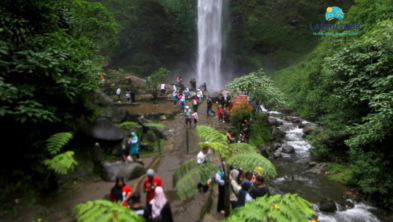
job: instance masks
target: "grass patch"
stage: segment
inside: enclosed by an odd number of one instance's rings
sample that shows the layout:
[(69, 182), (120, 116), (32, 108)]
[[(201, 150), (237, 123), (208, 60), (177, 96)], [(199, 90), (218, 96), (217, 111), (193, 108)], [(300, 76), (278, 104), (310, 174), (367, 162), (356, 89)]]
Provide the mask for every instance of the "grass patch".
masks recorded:
[(354, 176), (354, 172), (351, 168), (350, 166), (334, 163), (325, 169), (331, 173), (328, 177), (329, 180), (340, 183), (345, 185), (349, 185), (356, 184), (355, 181)]

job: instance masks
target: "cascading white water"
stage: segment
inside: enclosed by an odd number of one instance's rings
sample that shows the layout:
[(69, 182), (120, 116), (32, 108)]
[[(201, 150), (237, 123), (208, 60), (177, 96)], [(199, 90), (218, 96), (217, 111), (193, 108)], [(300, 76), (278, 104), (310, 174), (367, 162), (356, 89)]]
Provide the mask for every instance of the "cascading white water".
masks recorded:
[(214, 86), (215, 89), (221, 89), (222, 85), (222, 80), (220, 77), (221, 51), (222, 47), (221, 16), (222, 16), (222, 0), (198, 0), (198, 49), (197, 72), (198, 77), (197, 81), (202, 84), (202, 83), (206, 82), (208, 90)]

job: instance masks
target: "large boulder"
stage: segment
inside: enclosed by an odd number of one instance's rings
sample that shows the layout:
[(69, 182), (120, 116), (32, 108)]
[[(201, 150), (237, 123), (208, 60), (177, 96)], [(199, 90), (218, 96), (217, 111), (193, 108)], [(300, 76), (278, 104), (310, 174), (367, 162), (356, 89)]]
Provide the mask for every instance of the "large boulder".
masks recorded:
[(83, 132), (90, 137), (98, 140), (109, 141), (119, 141), (123, 140), (124, 136), (123, 130), (119, 127), (106, 118), (98, 118), (94, 123), (90, 124), (83, 128), (82, 127), (82, 132)]
[(120, 108), (115, 109), (112, 113), (111, 120), (116, 123), (121, 123), (125, 121), (126, 121), (129, 114), (128, 110)]
[(326, 198), (322, 199), (319, 203), (319, 210), (323, 212), (333, 212), (337, 211), (337, 207), (334, 201), (333, 201), (329, 199)]
[(282, 146), (282, 151), (283, 153), (287, 153), (292, 154), (290, 153), (295, 153), (295, 151), (294, 147), (293, 147), (289, 145), (286, 145)]
[(277, 126), (278, 124), (278, 122), (276, 118), (269, 117), (268, 121), (270, 126)]
[(136, 162), (128, 163), (124, 162), (120, 162), (110, 163), (106, 162), (102, 164), (101, 177), (102, 175), (103, 180), (108, 181), (114, 182), (118, 176), (122, 176), (127, 182), (127, 180), (131, 180), (139, 177), (144, 174), (145, 174), (146, 170), (144, 166), (141, 164)]
[(280, 141), (280, 138), (281, 140), (284, 136), (285, 138), (286, 133), (280, 130), (276, 127), (274, 125), (271, 136), (271, 141)]
[(312, 133), (315, 129), (315, 128), (309, 125), (305, 126), (303, 129), (303, 133), (306, 135), (308, 135)]
[(106, 94), (102, 91), (99, 91), (97, 92), (98, 96), (97, 100), (94, 101), (94, 103), (103, 107), (112, 105), (113, 104), (113, 100)]
[(274, 155), (273, 153), (274, 158), (281, 158), (282, 156), (281, 152), (277, 151), (275, 153), (274, 151)]

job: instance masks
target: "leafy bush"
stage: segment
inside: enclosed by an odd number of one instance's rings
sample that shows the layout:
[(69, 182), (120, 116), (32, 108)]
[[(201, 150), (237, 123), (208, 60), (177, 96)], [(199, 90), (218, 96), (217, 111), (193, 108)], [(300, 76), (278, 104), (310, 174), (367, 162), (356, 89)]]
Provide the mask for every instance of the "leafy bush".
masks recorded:
[(265, 115), (261, 113), (258, 113), (252, 117), (251, 126), (251, 130), (250, 145), (255, 146), (257, 146), (265, 143), (270, 141), (271, 133), (271, 129), (268, 123), (268, 116)]
[(252, 116), (252, 107), (250, 106), (246, 103), (243, 103), (238, 106), (232, 108), (230, 114), (231, 118), (231, 122), (235, 127), (237, 130), (241, 130), (241, 126), (244, 122), (244, 121), (246, 118), (249, 122)]

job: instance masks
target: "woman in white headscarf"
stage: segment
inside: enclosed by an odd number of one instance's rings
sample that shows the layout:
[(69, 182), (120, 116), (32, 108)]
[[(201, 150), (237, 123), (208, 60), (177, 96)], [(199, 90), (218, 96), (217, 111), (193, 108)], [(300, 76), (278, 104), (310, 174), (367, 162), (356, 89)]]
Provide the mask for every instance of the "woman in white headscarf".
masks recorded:
[(241, 188), (237, 181), (238, 179), (237, 180), (239, 173), (240, 172), (236, 169), (234, 169), (230, 171), (230, 173), (229, 177), (231, 184), (229, 185), (230, 187), (229, 191), (230, 193), (230, 201), (232, 208), (232, 210), (236, 208), (238, 205), (238, 193)]
[(154, 199), (150, 201), (150, 203), (148, 207), (151, 214), (152, 222), (173, 222), (172, 214), (170, 205), (166, 198), (162, 187), (159, 186), (155, 188), (155, 195)]

